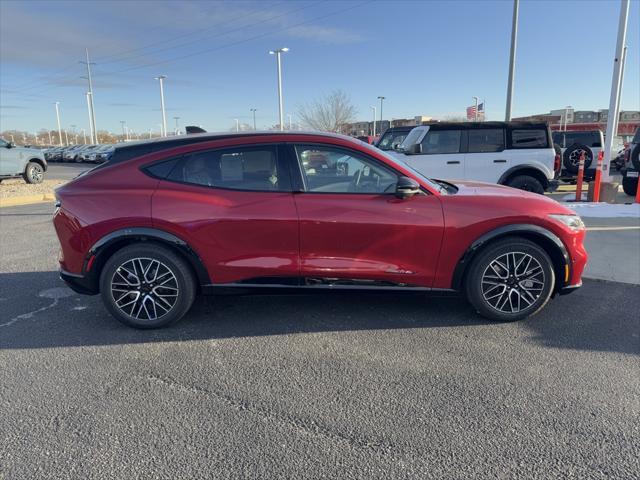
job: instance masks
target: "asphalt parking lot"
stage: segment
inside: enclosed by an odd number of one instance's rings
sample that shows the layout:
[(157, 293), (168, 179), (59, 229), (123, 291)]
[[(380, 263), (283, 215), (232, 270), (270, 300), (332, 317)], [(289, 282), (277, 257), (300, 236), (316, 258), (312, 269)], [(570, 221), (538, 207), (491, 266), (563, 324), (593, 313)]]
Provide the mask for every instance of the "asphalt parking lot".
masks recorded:
[(589, 280), (573, 295), (557, 298), (537, 317), (511, 325), (482, 321), (463, 300), (450, 297), (347, 295), (223, 297), (200, 299), (186, 320), (162, 331), (135, 331), (110, 318), (97, 297), (76, 296), (58, 280), (56, 272), (57, 243), (51, 223), (52, 203), (0, 209), (0, 478), (513, 478), (637, 478), (640, 460), (640, 286)]

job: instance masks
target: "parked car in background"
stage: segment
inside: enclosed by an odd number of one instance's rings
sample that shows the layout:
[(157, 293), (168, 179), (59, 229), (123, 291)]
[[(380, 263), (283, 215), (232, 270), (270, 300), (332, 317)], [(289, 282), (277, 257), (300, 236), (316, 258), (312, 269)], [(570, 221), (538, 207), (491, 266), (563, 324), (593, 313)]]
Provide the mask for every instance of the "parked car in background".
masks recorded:
[[(462, 292), (481, 315), (498, 321), (515, 321), (538, 313), (554, 295), (568, 293), (579, 287), (587, 256), (583, 246), (585, 227), (576, 213), (550, 198), (495, 185), (430, 180), (394, 156), (347, 136), (324, 133), (276, 132), (242, 134), (203, 134), (118, 145), (109, 163), (94, 168), (59, 188), (53, 222), (62, 248), (59, 258), (62, 278), (79, 294), (100, 294), (108, 311), (122, 323), (139, 328), (158, 328), (185, 316), (198, 292), (297, 291), (371, 290), (381, 292)], [(544, 143), (551, 149), (546, 130), (515, 128), (505, 137), (536, 150)]]
[(65, 147), (54, 147), (47, 149), (44, 151), (45, 159), (49, 162), (53, 162), (62, 161), (62, 155), (64, 148)]
[[(553, 132), (553, 138), (554, 146), (561, 155), (563, 170), (570, 176), (575, 175), (578, 171), (581, 156), (584, 154), (585, 158), (584, 170), (587, 177), (592, 177), (595, 172), (595, 167), (594, 158), (597, 162), (598, 155), (602, 151), (604, 143), (603, 131), (597, 130), (589, 131), (573, 131)], [(592, 165), (593, 167), (592, 171), (588, 171)]]
[(44, 176), (47, 169), (47, 162), (45, 158), (43, 150), (16, 146), (0, 137), (0, 182), (5, 179), (22, 177), (27, 183), (34, 184), (40, 183), (44, 180)]
[(377, 136), (367, 135), (363, 135), (365, 136), (357, 136), (356, 138), (359, 140), (364, 142), (368, 144), (375, 144), (378, 138)]
[(635, 196), (638, 188), (638, 181), (640, 169), (640, 128), (637, 128), (633, 138), (625, 150), (625, 162), (623, 168), (620, 170), (623, 176), (622, 183), (624, 192), (628, 195)]
[(386, 130), (385, 131), (374, 145), (378, 148), (384, 151), (390, 151), (396, 149), (404, 140), (409, 133), (416, 126), (404, 126), (400, 127), (391, 127)]
[(63, 161), (68, 162), (73, 162), (77, 161), (79, 154), (86, 145), (74, 145), (72, 146), (68, 146), (63, 152)]
[(556, 178), (560, 170), (560, 159), (553, 147), (550, 131), (546, 123), (530, 122), (465, 122), (463, 123), (439, 123), (415, 127), (409, 134), (394, 154), (401, 157), (407, 163), (424, 175), (430, 178), (472, 180), (500, 184), (540, 194), (555, 190), (559, 184)]
[(99, 148), (94, 150), (86, 156), (86, 160), (90, 162), (96, 163), (100, 163), (105, 162), (109, 160), (113, 154), (114, 150), (114, 145), (100, 145)]

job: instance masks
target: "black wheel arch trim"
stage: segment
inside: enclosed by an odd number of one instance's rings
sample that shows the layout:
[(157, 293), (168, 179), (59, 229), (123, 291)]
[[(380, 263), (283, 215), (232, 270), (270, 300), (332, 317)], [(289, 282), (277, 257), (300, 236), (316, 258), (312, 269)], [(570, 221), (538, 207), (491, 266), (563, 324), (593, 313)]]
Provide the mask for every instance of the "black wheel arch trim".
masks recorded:
[[(194, 249), (189, 246), (187, 242), (175, 235), (167, 232), (163, 230), (151, 227), (133, 227), (114, 231), (100, 238), (90, 249), (84, 261), (82, 272), (84, 277), (90, 283), (95, 283), (97, 291), (97, 285), (98, 279), (96, 273), (105, 262), (107, 258), (101, 258), (101, 254), (109, 251), (111, 247), (121, 243), (128, 244), (135, 242), (155, 241), (168, 246), (173, 249), (177, 250), (188, 262), (191, 266), (196, 274), (199, 285), (205, 285), (212, 282), (202, 260)], [(90, 270), (87, 271), (88, 261), (95, 256), (95, 260)]]
[[(535, 170), (540, 177), (544, 178), (543, 183), (543, 187), (547, 190), (550, 181), (547, 177), (544, 171), (541, 170), (537, 165), (531, 164), (519, 164), (509, 168), (503, 173), (497, 183), (505, 186), (505, 183), (508, 179), (516, 174), (520, 171), (531, 170)], [(524, 171), (523, 174), (527, 174)]]
[(543, 241), (545, 245), (540, 245), (549, 255), (554, 264), (554, 269), (556, 274), (561, 273), (556, 284), (555, 289), (557, 290), (566, 286), (564, 269), (568, 266), (571, 270), (571, 263), (569, 254), (564, 244), (559, 237), (549, 230), (538, 225), (526, 224), (515, 224), (499, 227), (484, 234), (473, 242), (458, 261), (452, 279), (452, 289), (457, 290), (462, 290), (464, 277), (468, 267), (481, 249), (490, 242), (499, 238), (514, 234), (526, 237), (530, 237), (534, 242), (536, 238)]

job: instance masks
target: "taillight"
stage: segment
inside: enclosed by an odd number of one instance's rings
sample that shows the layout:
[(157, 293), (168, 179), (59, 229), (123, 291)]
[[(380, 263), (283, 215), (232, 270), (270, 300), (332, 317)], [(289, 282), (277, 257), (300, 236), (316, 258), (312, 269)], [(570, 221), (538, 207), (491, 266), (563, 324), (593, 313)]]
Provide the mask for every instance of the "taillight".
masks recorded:
[(554, 160), (554, 171), (558, 172), (559, 170), (560, 172), (561, 162), (561, 158), (559, 154), (556, 154)]

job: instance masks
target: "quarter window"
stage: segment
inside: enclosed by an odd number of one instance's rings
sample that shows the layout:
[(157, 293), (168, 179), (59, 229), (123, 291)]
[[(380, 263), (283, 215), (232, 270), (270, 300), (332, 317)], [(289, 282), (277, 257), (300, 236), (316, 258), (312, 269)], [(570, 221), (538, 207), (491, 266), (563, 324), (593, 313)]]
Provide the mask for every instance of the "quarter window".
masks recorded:
[(547, 135), (547, 131), (543, 129), (514, 129), (511, 133), (513, 148), (548, 148)]
[(461, 130), (429, 130), (422, 142), (422, 154), (451, 154), (460, 152), (460, 148)]
[(258, 191), (290, 191), (288, 177), (279, 169), (275, 149), (270, 147), (239, 147), (239, 148), (201, 152), (186, 155), (168, 176), (168, 180), (197, 185), (230, 189)]
[(300, 145), (295, 147), (296, 154), (305, 180), (306, 191), (311, 192), (334, 193), (363, 193), (378, 194), (394, 192), (397, 181), (397, 175), (391, 171), (365, 156), (351, 151), (321, 146), (310, 146)]
[(485, 152), (496, 152), (504, 150), (504, 131), (501, 129), (470, 129), (468, 132), (468, 152), (472, 153)]

